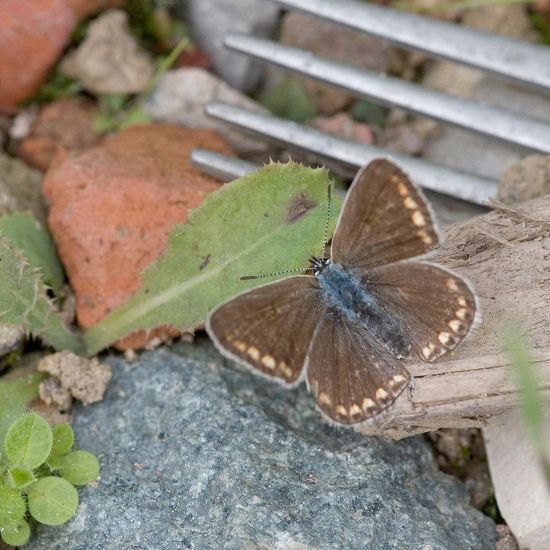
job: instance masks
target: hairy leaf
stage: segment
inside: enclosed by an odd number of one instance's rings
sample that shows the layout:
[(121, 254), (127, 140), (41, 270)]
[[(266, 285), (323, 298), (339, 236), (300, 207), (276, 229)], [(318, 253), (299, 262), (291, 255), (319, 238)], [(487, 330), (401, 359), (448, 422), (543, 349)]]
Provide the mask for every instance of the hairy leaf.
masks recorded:
[(52, 287), (57, 294), (64, 282), (64, 273), (56, 253), (55, 247), (50, 235), (31, 214), (20, 212), (0, 216), (0, 234), (8, 239), (12, 244), (20, 249), (32, 267), (40, 270), (43, 282)]
[(32, 470), (24, 467), (18, 466), (12, 466), (7, 472), (6, 477), (8, 484), (15, 488), (20, 489), (25, 487), (36, 481), (35, 477)]
[(30, 527), (25, 519), (20, 519), (16, 524), (9, 527), (4, 528), (1, 532), (1, 536), (3, 541), (7, 544), (13, 546), (22, 546), (28, 542), (30, 535)]
[(25, 330), (40, 338), (57, 349), (67, 349), (77, 353), (82, 349), (79, 341), (64, 325), (51, 301), (47, 295), (46, 288), (42, 281), (40, 272), (31, 265), (21, 250), (5, 237), (0, 236), (0, 323), (22, 326)]
[(67, 481), (61, 478), (52, 476), (48, 476), (40, 479), (29, 487), (28, 494), (28, 505), (30, 514), (41, 523), (49, 525), (59, 525), (64, 523), (73, 517), (76, 512), (78, 505), (78, 494), (76, 489)]
[(82, 450), (78, 450), (61, 456), (50, 457), (52, 458), (47, 462), (52, 470), (57, 470), (62, 477), (74, 485), (85, 485), (97, 479), (100, 469), (98, 460), (94, 455), (87, 451)]
[(10, 464), (32, 469), (36, 468), (45, 462), (51, 451), (53, 441), (52, 430), (48, 422), (36, 414), (28, 414), (17, 419), (10, 427), (5, 437), (4, 444), (5, 455)]
[(69, 424), (65, 423), (63, 424), (59, 424), (53, 427), (53, 444), (51, 452), (52, 456), (62, 455), (70, 451), (74, 443), (74, 432), (72, 428)]
[(26, 510), (26, 504), (19, 491), (13, 488), (7, 487), (0, 484), (0, 530), (6, 527), (13, 526), (24, 517)]
[[(292, 162), (287, 164), (270, 164), (229, 184), (208, 196), (200, 207), (190, 215), (188, 223), (177, 227), (171, 232), (166, 252), (144, 272), (142, 287), (129, 301), (86, 332), (84, 338), (89, 353), (94, 354), (111, 343), (138, 329), (148, 329), (167, 324), (186, 330), (192, 330), (204, 320), (209, 310), (221, 302), (242, 291), (278, 278), (270, 278), (242, 281), (240, 276), (278, 273), (286, 270), (307, 267), (309, 256), (321, 254), (327, 210), (328, 173), (323, 169), (312, 169)], [(330, 223), (331, 232), (336, 222), (340, 202), (335, 196)]]

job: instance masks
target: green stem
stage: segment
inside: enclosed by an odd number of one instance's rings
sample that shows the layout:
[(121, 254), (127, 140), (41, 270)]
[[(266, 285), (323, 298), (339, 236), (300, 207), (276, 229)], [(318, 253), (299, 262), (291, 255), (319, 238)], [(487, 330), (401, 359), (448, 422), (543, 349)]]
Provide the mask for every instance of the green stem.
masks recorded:
[(188, 38), (183, 38), (161, 62), (141, 93), (136, 97), (128, 102), (120, 113), (114, 117), (112, 123), (108, 129), (109, 131), (124, 126), (126, 121), (131, 118), (135, 112), (140, 110), (143, 104), (153, 92), (162, 76), (169, 70), (183, 50), (189, 47), (192, 44)]
[(521, 411), (530, 441), (539, 459), (545, 478), (550, 490), (550, 458), (544, 431), (544, 412), (542, 398), (540, 392), (541, 386), (536, 367), (537, 363), (522, 335), (521, 329), (516, 326), (509, 326), (505, 332), (505, 349), (512, 365), (511, 373), (515, 379), (520, 395)]

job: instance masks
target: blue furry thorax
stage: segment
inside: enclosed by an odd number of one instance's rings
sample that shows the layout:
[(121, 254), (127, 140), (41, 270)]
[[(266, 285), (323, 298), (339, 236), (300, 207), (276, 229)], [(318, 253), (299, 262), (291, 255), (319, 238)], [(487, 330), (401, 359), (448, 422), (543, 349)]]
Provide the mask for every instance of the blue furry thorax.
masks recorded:
[(391, 354), (400, 357), (406, 356), (410, 349), (410, 343), (398, 318), (390, 314), (382, 305), (370, 286), (365, 275), (361, 278), (355, 273), (334, 262), (327, 262), (316, 274), (328, 305), (332, 309), (344, 314), (350, 325), (358, 323), (366, 327), (379, 343)]

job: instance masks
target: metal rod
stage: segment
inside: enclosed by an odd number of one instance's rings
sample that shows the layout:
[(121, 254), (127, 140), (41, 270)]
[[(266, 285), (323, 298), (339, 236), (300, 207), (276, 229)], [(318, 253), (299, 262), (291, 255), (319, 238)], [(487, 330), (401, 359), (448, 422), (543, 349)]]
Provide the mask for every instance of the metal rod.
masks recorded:
[(502, 140), (542, 152), (550, 152), (550, 125), (545, 123), (479, 102), (475, 102), (425, 88), (399, 79), (337, 63), (317, 57), (307, 51), (278, 44), (271, 41), (241, 34), (229, 34), (225, 40), (225, 45), (234, 50), (297, 72), (304, 75), (335, 85), (352, 93), (372, 100), (383, 105), (394, 106)]
[(224, 182), (228, 182), (243, 176), (246, 174), (256, 170), (258, 166), (254, 164), (234, 157), (230, 157), (204, 149), (196, 149), (192, 151), (190, 158), (193, 165), (206, 173)]
[(483, 204), (496, 194), (496, 182), (483, 177), (462, 172), (430, 163), (424, 160), (403, 155), (378, 147), (356, 143), (332, 136), (315, 129), (307, 127), (269, 115), (251, 112), (245, 109), (220, 102), (212, 102), (207, 105), (206, 111), (209, 115), (241, 128), (302, 150), (314, 153), (324, 158), (333, 159), (358, 168), (379, 157), (388, 157), (393, 159), (404, 168), (417, 183), (425, 188), (478, 204)]
[(288, 8), (295, 9), (381, 38), (404, 47), (421, 51), (434, 56), (451, 60), (475, 67), (550, 95), (550, 48), (494, 34), (486, 33), (465, 27), (387, 8), (370, 3), (353, 0), (273, 0), (279, 4)]
[[(203, 149), (196, 149), (192, 151), (190, 156), (192, 164), (205, 173), (214, 177), (226, 183), (234, 180), (259, 169), (262, 165), (258, 165), (219, 153)], [(346, 193), (344, 189), (337, 188), (334, 192), (343, 199)]]

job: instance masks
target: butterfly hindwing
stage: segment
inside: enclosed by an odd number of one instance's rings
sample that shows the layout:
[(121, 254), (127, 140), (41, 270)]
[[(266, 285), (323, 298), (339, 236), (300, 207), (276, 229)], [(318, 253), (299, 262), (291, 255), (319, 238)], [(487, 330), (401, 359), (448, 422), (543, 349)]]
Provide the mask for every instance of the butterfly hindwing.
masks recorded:
[(440, 266), (424, 262), (401, 262), (396, 264), (380, 267), (366, 274), (364, 282), (367, 288), (390, 314), (398, 318), (406, 333), (414, 351), (422, 361), (432, 362), (453, 349), (466, 337), (475, 321), (477, 309), (476, 298), (469, 284), (462, 277)]
[(314, 276), (295, 276), (276, 282), (260, 286), (241, 294), (215, 309), (208, 318), (206, 328), (211, 338), (222, 353), (287, 386), (293, 386), (300, 381), (307, 352), (319, 317), (322, 304), (318, 282)]
[(307, 359), (306, 379), (310, 390), (315, 397), (319, 408), (330, 420), (338, 424), (349, 425), (363, 422), (379, 414), (392, 405), (395, 400), (408, 386), (411, 378), (402, 361), (390, 355), (379, 347), (371, 334), (363, 324), (352, 321), (336, 309), (327, 308), (322, 314)]
[(425, 254), (438, 244), (439, 238), (427, 203), (418, 187), (412, 183), (408, 176), (393, 163), (385, 159), (377, 159), (359, 171), (347, 194), (332, 242), (331, 252), (333, 261), (349, 266), (368, 269)]

